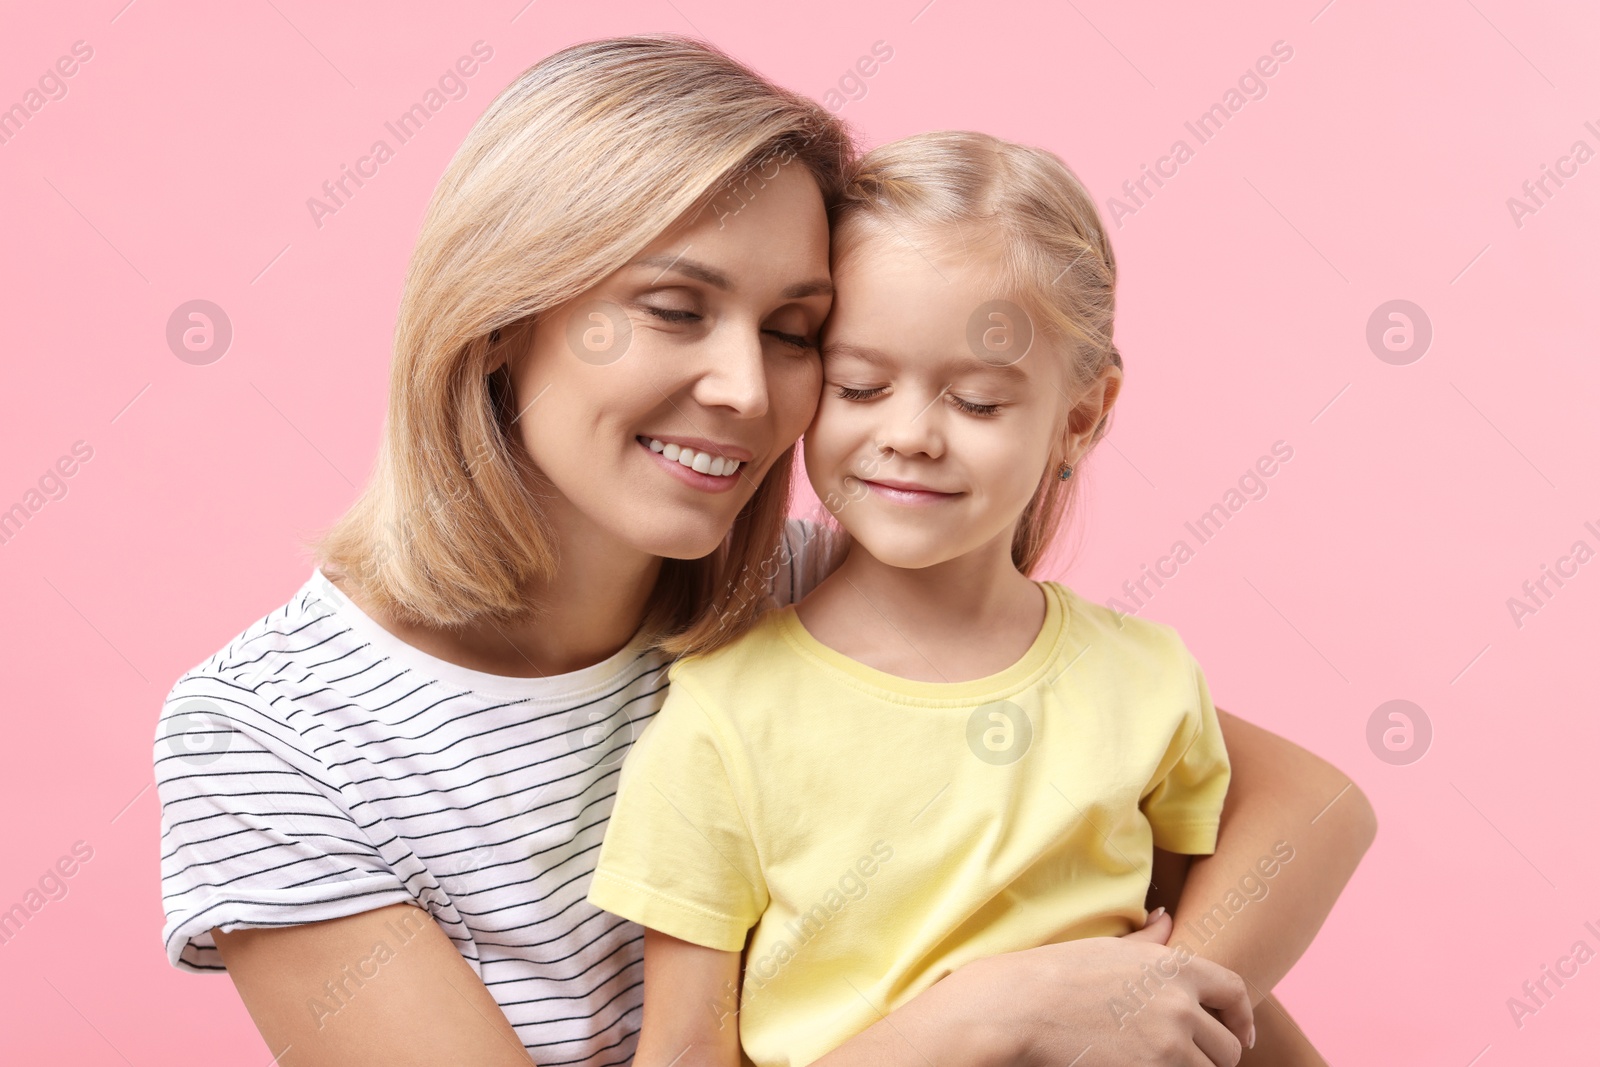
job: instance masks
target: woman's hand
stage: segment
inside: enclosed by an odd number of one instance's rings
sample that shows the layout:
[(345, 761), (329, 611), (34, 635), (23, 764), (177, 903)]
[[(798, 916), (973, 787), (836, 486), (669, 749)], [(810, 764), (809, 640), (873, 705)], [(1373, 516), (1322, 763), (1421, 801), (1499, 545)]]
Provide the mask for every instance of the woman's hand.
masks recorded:
[[(1173, 922), (1164, 912), (1139, 931), (1125, 936), (1080, 939), (992, 956), (967, 964), (817, 1062), (818, 1067), (846, 1067), (850, 1064), (1054, 1067), (1235, 1067), (1253, 1032), (1253, 1012), (1244, 982), (1228, 969), (1195, 956), (1180, 964), (1181, 957), (1164, 946)], [(1123, 983), (1146, 989), (1135, 999)]]
[(980, 967), (977, 996), (993, 996), (996, 1012), (1009, 1008), (1017, 1017), (1002, 1026), (1020, 1040), (1013, 1063), (1030, 1067), (1108, 1067), (1139, 1064), (1163, 1067), (1233, 1067), (1253, 1037), (1253, 1015), (1247, 988), (1239, 976), (1208, 960), (1193, 956), (1186, 960), (1165, 946), (1172, 929), (1172, 917), (1163, 912), (1139, 931), (1120, 938), (1091, 938), (1044, 946), (978, 961), (964, 970)]

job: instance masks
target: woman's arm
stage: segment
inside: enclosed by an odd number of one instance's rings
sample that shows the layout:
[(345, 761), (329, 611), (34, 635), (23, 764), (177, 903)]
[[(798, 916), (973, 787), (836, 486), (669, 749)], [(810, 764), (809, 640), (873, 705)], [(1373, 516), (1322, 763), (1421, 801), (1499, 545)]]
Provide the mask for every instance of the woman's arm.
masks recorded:
[(1128, 1005), (1125, 982), (1138, 982), (1171, 962), (1172, 951), (1164, 946), (1172, 930), (1171, 915), (1161, 914), (1144, 929), (1119, 938), (1100, 937), (1072, 940), (975, 960), (942, 979), (814, 1063), (816, 1067), (1204, 1067), (1235, 1067), (1254, 1022), (1243, 980), (1207, 959), (1192, 959), (1152, 993), (1136, 1012), (1117, 1014), (1116, 1004)]
[[(529, 1067), (533, 1063), (493, 997), (432, 918), (411, 904), (395, 904), (340, 919), (272, 929), (212, 930), (212, 936), (242, 1000), (280, 1067), (338, 1067), (409, 1064), (445, 1067)], [(373, 950), (379, 943), (397, 946), (380, 955)]]
[[(1199, 1005), (1217, 1006), (1237, 1034), (1247, 1033), (1251, 1022), (1243, 985), (1239, 978), (1204, 960), (1194, 961), (1125, 1027), (1108, 1008), (1109, 997), (1121, 992), (1120, 984), (1171, 953), (1161, 946), (1172, 926), (1165, 915), (1144, 930), (1124, 938), (1090, 938), (979, 960), (946, 977), (816, 1061), (818, 1067), (1010, 1067), (1026, 1064), (1042, 1067), (1193, 1067), (1198, 1064), (1232, 1067), (1238, 1060), (1241, 1042)], [(646, 928), (643, 1021), (633, 1067), (738, 1067), (744, 1061), (738, 1034), (740, 953), (704, 947)]]
[(1171, 946), (1186, 945), (1199, 956), (1227, 967), (1244, 979), (1253, 1005), (1263, 1000), (1309, 946), (1376, 834), (1376, 817), (1364, 794), (1335, 767), (1301, 747), (1219, 709), (1218, 714), (1233, 769), (1215, 853), (1192, 859), (1175, 912)]

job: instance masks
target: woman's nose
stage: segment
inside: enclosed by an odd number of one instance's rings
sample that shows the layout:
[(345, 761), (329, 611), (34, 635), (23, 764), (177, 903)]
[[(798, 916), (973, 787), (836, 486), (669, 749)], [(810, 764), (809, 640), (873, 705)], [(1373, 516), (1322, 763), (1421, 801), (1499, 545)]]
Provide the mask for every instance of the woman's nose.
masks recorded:
[(741, 417), (754, 418), (766, 414), (769, 400), (766, 362), (759, 329), (740, 328), (729, 323), (720, 325), (709, 339), (704, 352), (705, 363), (694, 389), (695, 399), (704, 406), (730, 408)]

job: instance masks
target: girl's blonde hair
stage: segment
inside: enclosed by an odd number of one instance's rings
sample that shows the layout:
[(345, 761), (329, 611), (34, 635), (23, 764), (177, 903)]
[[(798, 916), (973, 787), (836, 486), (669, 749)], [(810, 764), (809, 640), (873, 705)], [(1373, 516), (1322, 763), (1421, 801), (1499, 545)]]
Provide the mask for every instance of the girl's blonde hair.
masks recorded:
[[(755, 170), (798, 160), (815, 177), (827, 206), (837, 201), (854, 148), (847, 129), (819, 105), (770, 83), (709, 44), (673, 35), (643, 35), (585, 43), (557, 52), (526, 70), (488, 106), (454, 156), (429, 202), (405, 281), (397, 323), (385, 432), (370, 482), (346, 514), (311, 545), (326, 570), (353, 577), (372, 604), (409, 623), (457, 628), (479, 619), (520, 619), (539, 611), (528, 595), (529, 583), (552, 576), (560, 560), (539, 501), (546, 482), (515, 433), (509, 355), (526, 345), (540, 315), (584, 293), (636, 255), (687, 213), (704, 209)], [(761, 600), (734, 594), (777, 548), (789, 500), (793, 450), (770, 470), (717, 552), (698, 560), (665, 559), (643, 621), (647, 633), (668, 653), (693, 652), (728, 639), (754, 621)]]
[[(1058, 350), (1073, 393), (1094, 383), (1110, 364), (1120, 369), (1123, 361), (1112, 340), (1116, 274), (1115, 257), (1092, 198), (1072, 171), (1052, 152), (969, 131), (943, 131), (911, 136), (874, 149), (859, 161), (834, 212), (832, 256), (835, 272), (869, 233), (900, 241), (909, 231), (953, 249), (974, 235), (998, 249), (1002, 270), (994, 291), (1019, 296), (1033, 324), (1036, 352), (1042, 339)], [(1042, 472), (1038, 488), (1021, 516), (1012, 543), (1012, 559), (1021, 573), (1030, 575), (1053, 540), (1081, 479), (1059, 479), (1052, 465)], [(1106, 415), (1094, 426), (1090, 451), (1108, 430)]]

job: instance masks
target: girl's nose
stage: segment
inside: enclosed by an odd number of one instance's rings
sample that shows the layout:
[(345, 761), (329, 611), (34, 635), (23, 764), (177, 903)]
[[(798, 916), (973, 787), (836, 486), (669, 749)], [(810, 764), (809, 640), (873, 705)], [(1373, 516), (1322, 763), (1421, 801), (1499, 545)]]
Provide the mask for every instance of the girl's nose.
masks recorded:
[(886, 419), (878, 430), (876, 439), (880, 447), (904, 455), (918, 454), (933, 458), (941, 457), (945, 448), (941, 405), (944, 389), (931, 397), (913, 395), (909, 390), (900, 396), (890, 398), (890, 402), (882, 407)]

